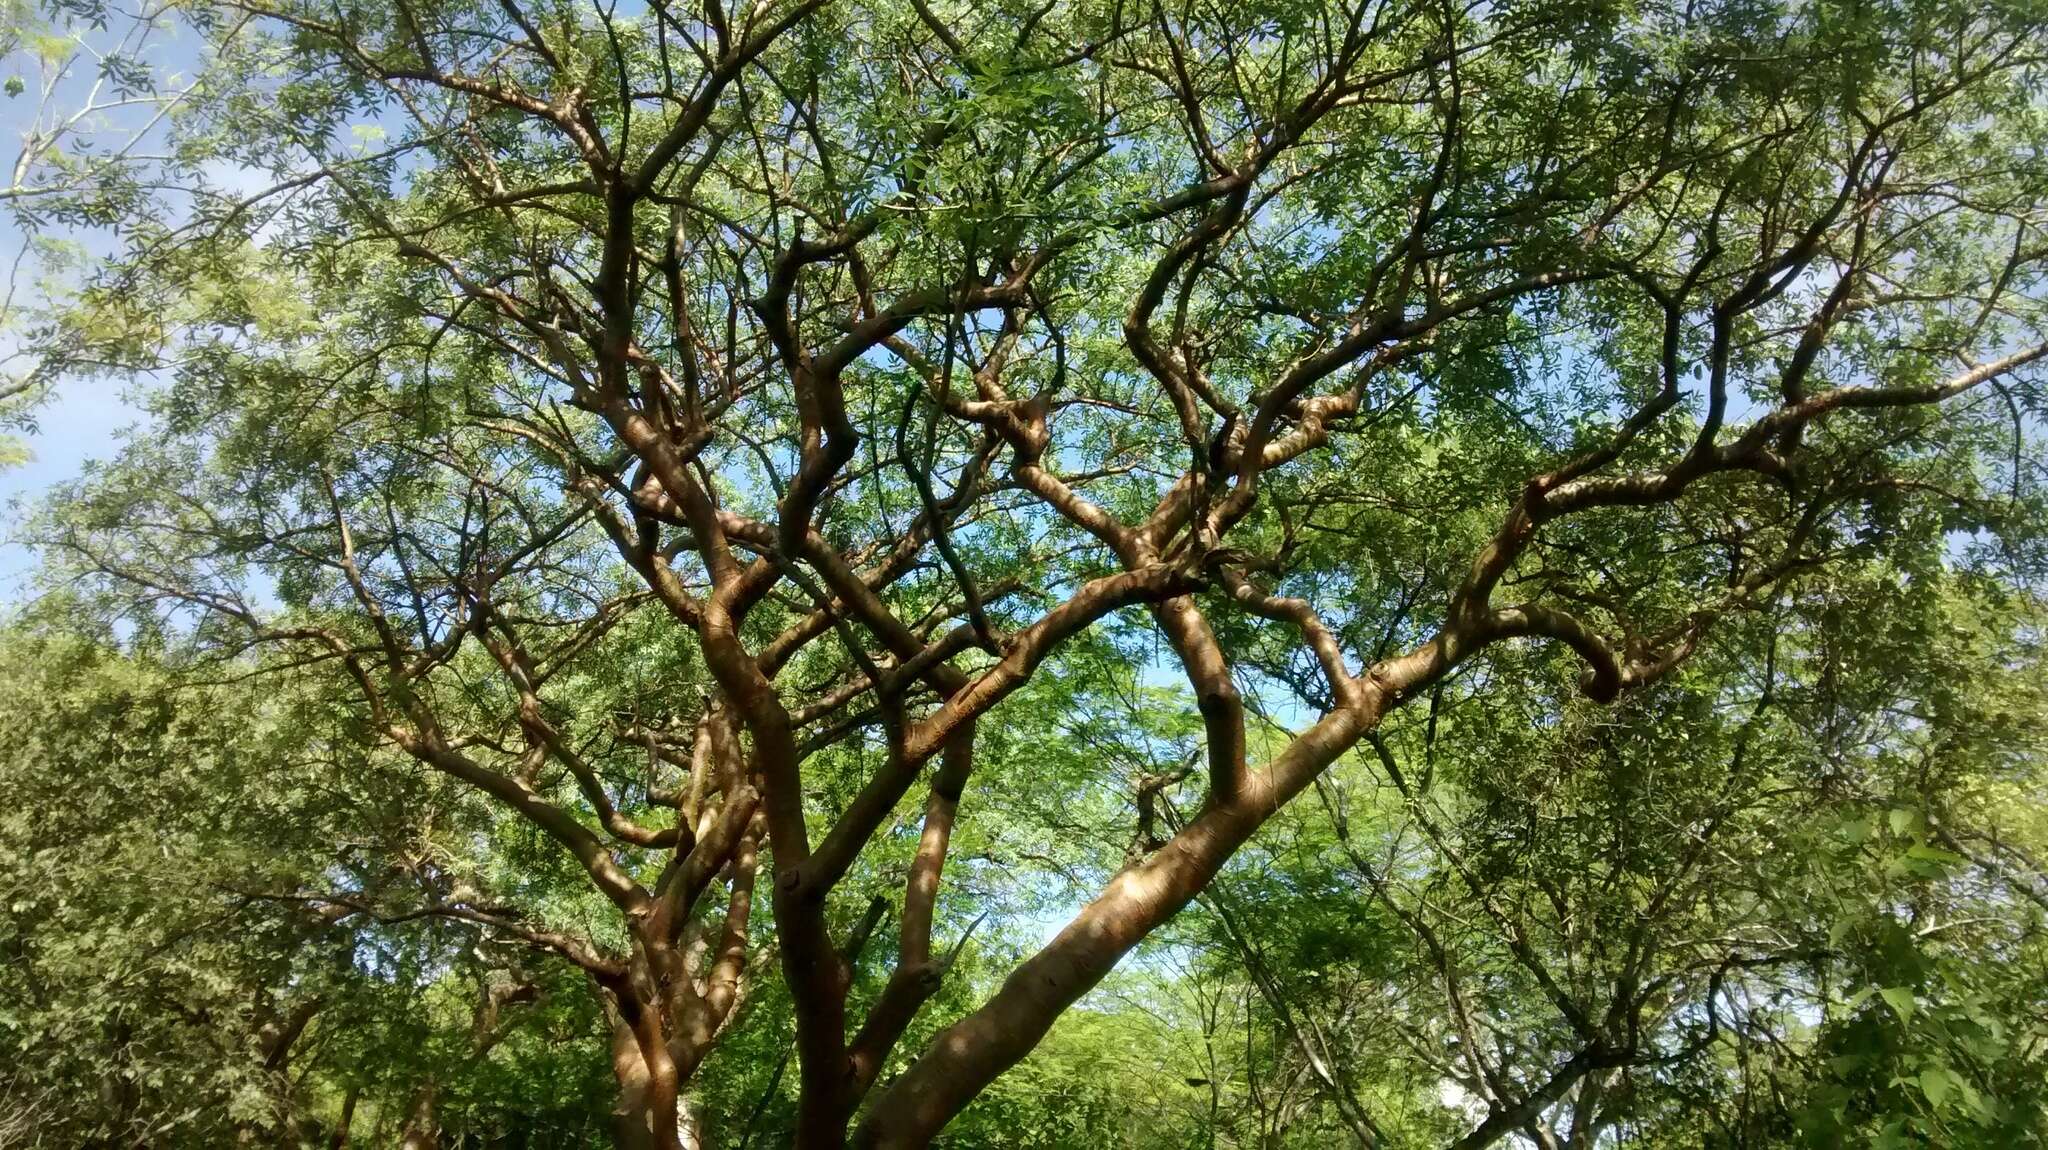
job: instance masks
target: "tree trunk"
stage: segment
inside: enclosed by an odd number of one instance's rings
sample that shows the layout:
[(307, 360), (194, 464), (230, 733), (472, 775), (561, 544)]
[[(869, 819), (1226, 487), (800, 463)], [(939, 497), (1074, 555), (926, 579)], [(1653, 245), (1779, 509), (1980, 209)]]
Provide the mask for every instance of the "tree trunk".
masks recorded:
[(415, 1095), (400, 1142), (400, 1150), (436, 1150), (439, 1132), (436, 1111), (438, 1083), (430, 1077), (421, 1086)]
[[(612, 1058), (614, 1072), (619, 1085), (619, 1097), (612, 1110), (610, 1125), (617, 1150), (686, 1150), (697, 1145), (695, 1137), (685, 1142), (679, 1115), (677, 1083), (651, 1007), (642, 1010), (642, 1027), (634, 1028), (615, 1015), (613, 1027)], [(644, 1036), (638, 1030), (654, 1031)]]
[[(1266, 820), (1378, 722), (1386, 706), (1384, 693), (1370, 707), (1334, 710), (1295, 739), (1230, 802), (1214, 802), (1157, 852), (1121, 871), (1056, 937), (1011, 973), (991, 999), (938, 1035), (868, 1111), (853, 1142), (863, 1150), (910, 1150), (924, 1146), (991, 1081), (1030, 1052), (1066, 1008), (1097, 984), (1135, 945), (1204, 889), (1226, 861)], [(1404, 664), (1388, 672), (1384, 680), (1404, 689), (1427, 677)]]
[(128, 1064), (129, 1054), (127, 1048), (131, 1038), (131, 1030), (127, 1021), (115, 1021), (109, 1030), (107, 1046), (113, 1068), (101, 1078), (99, 1096), (103, 1112), (109, 1116), (109, 1129), (114, 1132), (112, 1145), (121, 1145), (133, 1141), (130, 1137), (134, 1114), (140, 1104), (140, 1089), (134, 1080), (120, 1071)]
[(352, 1085), (345, 1095), (340, 1115), (329, 1142), (329, 1150), (345, 1150), (348, 1145), (353, 1117), (360, 1093), (360, 1088)]

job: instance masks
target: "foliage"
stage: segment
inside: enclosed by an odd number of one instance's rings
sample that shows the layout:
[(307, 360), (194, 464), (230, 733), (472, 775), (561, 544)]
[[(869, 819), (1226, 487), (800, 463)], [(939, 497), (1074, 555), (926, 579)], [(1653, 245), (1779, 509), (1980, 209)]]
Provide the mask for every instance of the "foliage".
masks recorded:
[(2044, 471), (2038, 438), (2048, 351), (2048, 11), (2016, 2), (1339, 4), (869, 4), (782, 0), (736, 6), (242, 0), (149, 13), (202, 46), (154, 157), (86, 173), (64, 198), (117, 243), (29, 340), (52, 374), (137, 382), (151, 420), (112, 463), (52, 494), (34, 521), (49, 595), (18, 624), (20, 739), (7, 768), (53, 817), (8, 816), (11, 968), (33, 1004), (9, 1029), (37, 1106), (104, 1096), (88, 1138), (584, 1142), (832, 1146), (2021, 1145), (2042, 1140)]

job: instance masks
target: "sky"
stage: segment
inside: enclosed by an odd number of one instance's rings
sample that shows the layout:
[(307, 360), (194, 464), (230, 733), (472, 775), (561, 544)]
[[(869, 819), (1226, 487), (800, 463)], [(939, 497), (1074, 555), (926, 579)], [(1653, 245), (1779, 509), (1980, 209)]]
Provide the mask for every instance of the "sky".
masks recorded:
[(92, 382), (69, 385), (38, 412), (36, 430), (29, 434), (14, 433), (34, 455), (30, 462), (0, 471), (0, 504), (5, 504), (4, 527), (0, 527), (0, 604), (19, 603), (26, 597), (35, 554), (21, 539), (21, 515), (25, 508), (53, 486), (78, 477), (89, 460), (110, 458), (118, 449), (117, 431), (139, 424), (143, 415), (124, 399), (119, 388), (109, 383)]

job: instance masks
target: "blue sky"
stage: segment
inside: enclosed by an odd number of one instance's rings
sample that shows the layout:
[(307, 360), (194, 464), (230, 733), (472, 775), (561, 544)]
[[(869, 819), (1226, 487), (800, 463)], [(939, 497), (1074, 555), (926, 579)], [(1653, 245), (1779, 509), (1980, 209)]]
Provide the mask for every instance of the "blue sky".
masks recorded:
[(34, 560), (33, 552), (19, 540), (21, 507), (54, 486), (79, 475), (88, 460), (109, 458), (117, 449), (116, 431), (139, 422), (141, 415), (124, 400), (117, 387), (104, 383), (72, 383), (37, 413), (38, 427), (32, 434), (15, 436), (26, 441), (34, 457), (29, 463), (0, 471), (0, 504), (5, 504), (4, 528), (0, 528), (0, 604), (20, 601)]

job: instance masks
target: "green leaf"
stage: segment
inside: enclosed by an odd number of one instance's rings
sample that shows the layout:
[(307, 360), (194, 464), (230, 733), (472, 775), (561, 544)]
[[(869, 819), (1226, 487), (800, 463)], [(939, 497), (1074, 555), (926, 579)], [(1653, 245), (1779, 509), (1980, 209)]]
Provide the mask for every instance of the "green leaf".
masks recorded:
[(1937, 1108), (1942, 1107), (1952, 1090), (1955, 1078), (1951, 1071), (1938, 1067), (1931, 1067), (1921, 1072), (1918, 1081), (1921, 1090), (1931, 1105)]

